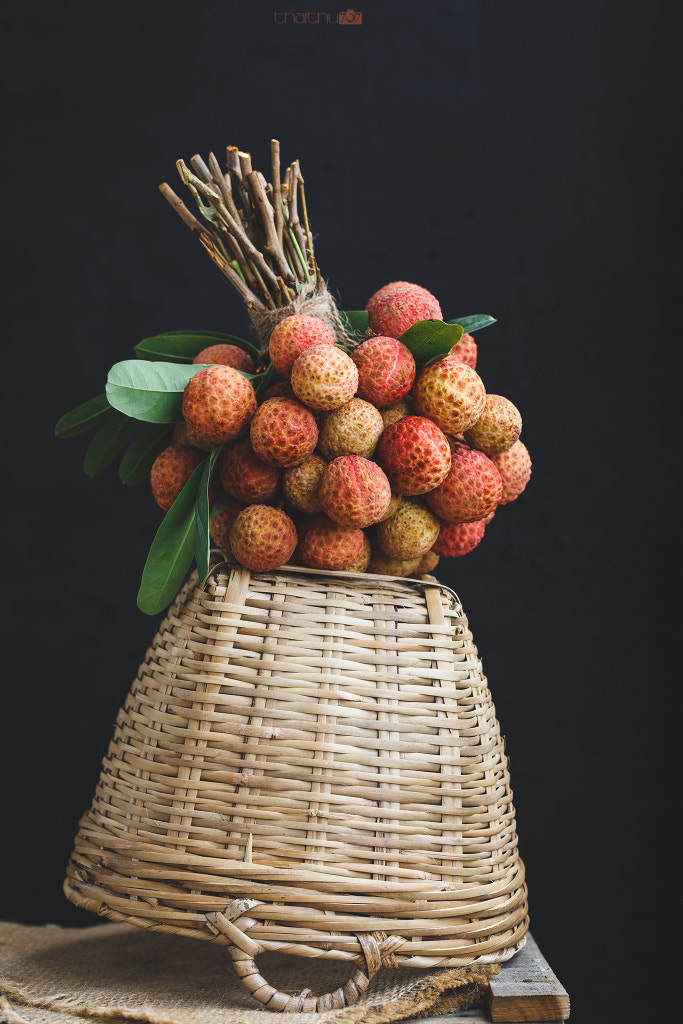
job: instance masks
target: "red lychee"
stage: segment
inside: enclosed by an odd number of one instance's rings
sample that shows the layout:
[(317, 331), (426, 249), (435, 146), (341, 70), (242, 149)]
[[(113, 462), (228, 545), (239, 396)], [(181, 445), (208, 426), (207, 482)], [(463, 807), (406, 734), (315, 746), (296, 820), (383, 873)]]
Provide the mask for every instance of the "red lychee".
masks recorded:
[(205, 453), (194, 447), (173, 444), (164, 449), (155, 459), (150, 472), (150, 480), (153, 496), (157, 504), (165, 511), (169, 510), (194, 471), (205, 457)]
[(423, 287), (388, 290), (381, 295), (370, 300), (367, 306), (369, 327), (375, 334), (397, 338), (418, 321), (428, 319), (442, 319), (441, 307), (437, 299)]
[(247, 373), (253, 373), (255, 369), (254, 361), (248, 352), (235, 345), (227, 343), (218, 343), (204, 348), (193, 360), (193, 364), (219, 364), (229, 366)]
[(276, 372), (285, 379), (289, 378), (295, 361), (304, 350), (313, 346), (326, 345), (335, 346), (336, 340), (333, 332), (329, 325), (319, 318), (303, 314), (295, 314), (280, 321), (272, 331), (269, 341), (269, 355)]
[(386, 473), (395, 492), (406, 495), (414, 495), (426, 493), (440, 484), (448, 474), (451, 462), (451, 454), (449, 442), (442, 430), (431, 420), (421, 416), (407, 416), (392, 424), (383, 431), (374, 456)]
[(333, 459), (323, 471), (318, 490), (318, 494), (323, 510), (332, 521), (342, 526), (364, 528), (377, 522), (385, 515), (391, 500), (391, 487), (386, 475), (377, 463), (356, 455), (345, 455)]
[(229, 540), (230, 531), (236, 517), (244, 508), (249, 507), (242, 502), (232, 502), (215, 515), (210, 518), (209, 527), (211, 540), (217, 547), (223, 550), (227, 557), (232, 557), (232, 553)]
[(197, 448), (205, 452), (210, 451), (213, 446), (212, 443), (201, 438), (194, 432), (190, 431), (184, 420), (174, 425), (172, 436), (172, 443), (176, 445), (184, 445)]
[(409, 392), (415, 379), (416, 365), (412, 354), (408, 348), (394, 337), (377, 336), (365, 340), (352, 351), (351, 356), (358, 369), (359, 377), (357, 394), (362, 398), (367, 400), (380, 409), (387, 408), (402, 400)]
[(314, 450), (318, 440), (318, 427), (312, 412), (297, 400), (284, 397), (274, 397), (265, 400), (257, 409), (250, 423), (250, 438), (253, 450), (259, 458), (271, 465), (286, 467), (301, 464)]
[(524, 491), (531, 477), (532, 465), (530, 455), (526, 445), (519, 439), (511, 448), (501, 454), (492, 456), (492, 460), (499, 472), (502, 479), (503, 489), (500, 505), (507, 504), (516, 499)]
[(358, 397), (354, 397), (347, 403), (322, 415), (318, 443), (318, 448), (327, 460), (341, 455), (352, 454), (371, 458), (384, 427), (382, 415), (374, 405)]
[(451, 468), (444, 481), (425, 496), (430, 509), (441, 519), (453, 523), (470, 523), (484, 518), (500, 504), (503, 487), (501, 476), (491, 459), (480, 451), (456, 443), (453, 447)]
[(455, 344), (444, 358), (464, 363), (474, 369), (476, 369), (478, 350), (477, 343), (471, 334), (467, 333), (463, 333), (460, 341)]
[(315, 345), (304, 350), (294, 363), (291, 374), (291, 384), (297, 398), (311, 409), (321, 411), (332, 410), (350, 401), (355, 395), (358, 383), (358, 370), (351, 358), (339, 348), (329, 345)]
[(251, 382), (233, 367), (213, 365), (196, 373), (185, 387), (182, 405), (182, 412), (189, 429), (213, 444), (220, 444), (234, 439), (244, 434), (257, 407), (257, 399)]
[(343, 569), (358, 557), (363, 547), (365, 536), (363, 529), (338, 525), (323, 514), (311, 517), (301, 525), (297, 550), (298, 557), (303, 564), (311, 568), (334, 570)]
[(481, 541), (485, 533), (486, 520), (482, 519), (474, 522), (456, 523), (442, 522), (441, 531), (433, 547), (433, 552), (438, 555), (449, 557), (460, 557), (472, 551)]
[(407, 395), (404, 399), (385, 409), (381, 410), (382, 417), (385, 428), (390, 425), (407, 416), (414, 414), (414, 407), (411, 396)]
[(365, 307), (366, 311), (389, 294), (399, 293), (405, 291), (415, 290), (429, 293), (425, 287), (410, 282), (402, 281), (394, 281), (383, 286), (374, 293), (367, 302)]
[(245, 503), (263, 503), (273, 500), (277, 494), (280, 486), (282, 473), (281, 469), (263, 462), (253, 450), (249, 438), (243, 438), (234, 442), (223, 450), (218, 461), (218, 471), (220, 480), (225, 491), (234, 498)]
[(471, 445), (491, 457), (507, 450), (517, 441), (522, 429), (522, 418), (518, 409), (509, 399), (499, 395), (488, 394), (481, 414), (478, 420), (464, 432), (464, 438)]
[(377, 525), (375, 532), (378, 545), (388, 557), (401, 560), (421, 557), (431, 548), (439, 535), (440, 523), (435, 515), (419, 501), (404, 498), (396, 513)]
[(319, 483), (327, 464), (326, 459), (315, 453), (299, 465), (285, 469), (282, 479), (283, 492), (286, 499), (297, 510), (309, 513), (317, 513), (323, 509), (318, 494)]
[(287, 563), (293, 554), (297, 543), (297, 532), (294, 523), (284, 511), (263, 504), (253, 504), (240, 511), (234, 521), (229, 537), (230, 548), (236, 560), (246, 568), (258, 572), (273, 570)]
[(350, 563), (344, 567), (344, 571), (362, 573), (366, 571), (371, 557), (371, 543), (369, 537), (365, 535), (360, 552), (356, 558)]
[(484, 385), (477, 372), (464, 363), (446, 357), (426, 366), (417, 377), (413, 391), (416, 413), (431, 419), (448, 435), (455, 435), (467, 429), (475, 423), (483, 410), (486, 397)]

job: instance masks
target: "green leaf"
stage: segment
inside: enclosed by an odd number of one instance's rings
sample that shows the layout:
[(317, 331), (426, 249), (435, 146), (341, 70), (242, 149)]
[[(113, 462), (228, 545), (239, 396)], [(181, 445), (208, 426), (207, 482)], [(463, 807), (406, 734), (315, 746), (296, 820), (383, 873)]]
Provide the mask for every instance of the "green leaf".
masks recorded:
[(55, 435), (60, 438), (68, 438), (85, 432), (105, 420), (112, 410), (104, 393), (85, 402), (64, 415), (58, 421), (55, 428)]
[(164, 517), (152, 543), (143, 571), (137, 601), (139, 609), (149, 615), (157, 614), (167, 607), (176, 595), (191, 565), (195, 552), (195, 503), (206, 460), (203, 460), (196, 468), (173, 504)]
[(110, 414), (93, 439), (86, 453), (83, 468), (87, 475), (92, 477), (106, 468), (118, 455), (125, 446), (128, 439), (138, 425), (135, 420), (116, 410), (111, 409)]
[(495, 318), (485, 314), (478, 314), (454, 319), (447, 322), (452, 325), (457, 324), (462, 325), (464, 333), (472, 333), (475, 331), (497, 322)]
[(232, 344), (249, 353), (255, 361), (260, 357), (259, 350), (246, 340), (230, 334), (205, 331), (188, 330), (168, 332), (144, 339), (135, 346), (134, 350), (138, 358), (144, 360), (189, 363), (205, 348), (214, 344)]
[(266, 390), (273, 384), (281, 380), (271, 362), (269, 360), (264, 371), (252, 377), (252, 383), (258, 400), (261, 400)]
[(202, 474), (199, 484), (195, 504), (195, 554), (199, 577), (199, 581), (203, 583), (209, 571), (210, 549), (210, 533), (209, 529), (210, 511), (209, 493), (211, 480), (217, 460), (223, 448), (222, 444), (213, 447), (208, 458), (204, 460)]
[(111, 406), (123, 413), (142, 421), (158, 423), (172, 423), (182, 421), (182, 401), (184, 388), (193, 375), (207, 367), (203, 364), (181, 365), (176, 363), (150, 362), (129, 359), (115, 364), (109, 371), (106, 387), (106, 394)]
[(464, 332), (462, 326), (458, 324), (447, 324), (437, 318), (415, 322), (407, 331), (400, 335), (399, 340), (409, 348), (418, 366), (423, 366), (428, 362), (446, 355), (459, 340)]
[(151, 423), (144, 426), (128, 447), (121, 461), (119, 468), (119, 475), (123, 483), (127, 486), (135, 486), (149, 479), (151, 468), (158, 454), (171, 444), (173, 429), (171, 425)]
[(352, 311), (340, 311), (340, 317), (347, 335), (355, 341), (360, 342), (365, 338), (368, 327), (368, 312), (365, 310), (356, 310)]

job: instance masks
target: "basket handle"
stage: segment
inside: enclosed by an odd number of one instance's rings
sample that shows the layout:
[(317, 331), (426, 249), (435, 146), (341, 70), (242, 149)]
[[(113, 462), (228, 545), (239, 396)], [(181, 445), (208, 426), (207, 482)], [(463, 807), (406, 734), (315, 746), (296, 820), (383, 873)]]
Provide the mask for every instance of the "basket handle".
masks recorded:
[(213, 912), (205, 914), (210, 930), (228, 939), (227, 947), (237, 975), (245, 989), (268, 1010), (283, 1012), (313, 1012), (331, 1009), (343, 1008), (356, 1002), (368, 986), (371, 979), (382, 966), (393, 968), (398, 966), (394, 953), (405, 941), (401, 936), (387, 937), (384, 932), (358, 933), (357, 937), (362, 950), (363, 966), (357, 966), (348, 982), (335, 990), (315, 997), (308, 988), (296, 994), (278, 991), (261, 976), (255, 963), (255, 957), (265, 951), (263, 947), (248, 936), (234, 923), (234, 919), (262, 901), (243, 899), (234, 901), (223, 913)]

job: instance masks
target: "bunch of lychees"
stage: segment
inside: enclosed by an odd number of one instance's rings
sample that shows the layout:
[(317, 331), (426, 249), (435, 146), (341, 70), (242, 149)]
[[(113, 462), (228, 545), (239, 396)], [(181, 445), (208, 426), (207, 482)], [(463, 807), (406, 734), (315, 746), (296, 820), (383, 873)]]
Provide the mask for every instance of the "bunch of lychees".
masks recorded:
[(403, 281), (386, 285), (368, 299), (368, 334), (349, 350), (341, 348), (329, 323), (305, 313), (290, 315), (276, 324), (268, 340), (268, 356), (279, 378), (257, 399), (243, 350), (227, 345), (204, 349), (194, 363), (212, 364), (193, 375), (185, 388), (182, 405), (184, 422), (176, 427), (172, 445), (158, 456), (151, 470), (152, 491), (159, 505), (168, 510), (209, 448), (221, 444), (213, 487), (225, 495), (222, 507), (210, 520), (211, 539), (229, 556), (252, 571), (268, 571), (289, 563), (317, 569), (378, 573), (402, 577), (432, 571), (441, 557), (460, 557), (476, 548), (498, 507), (517, 499), (530, 479), (532, 460), (520, 436), (523, 420), (517, 407), (504, 396), (488, 394), (476, 369), (477, 343), (467, 332), (445, 355), (420, 367), (401, 336), (419, 321), (442, 321), (440, 303), (426, 288)]

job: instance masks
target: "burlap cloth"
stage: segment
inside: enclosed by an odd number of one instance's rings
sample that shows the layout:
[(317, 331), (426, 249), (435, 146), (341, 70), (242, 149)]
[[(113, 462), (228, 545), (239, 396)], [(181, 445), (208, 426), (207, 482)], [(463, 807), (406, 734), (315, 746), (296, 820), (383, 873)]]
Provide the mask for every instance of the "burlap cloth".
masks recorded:
[[(328, 1024), (335, 1022), (374, 1024), (451, 1011), (481, 1002), (490, 976), (499, 970), (498, 964), (427, 971), (407, 968), (381, 969), (359, 1001), (346, 1009), (311, 1013), (273, 1013), (262, 1008), (244, 991), (234, 974), (226, 949), (206, 941), (155, 933), (131, 925), (105, 924), (82, 928), (35, 927), (0, 922), (0, 1020), (5, 1024), (84, 1024), (85, 1019), (97, 1024), (119, 1020), (148, 1022), (152, 1024), (261, 1024), (270, 1019), (276, 1024)], [(317, 995), (346, 982), (353, 971), (349, 963), (266, 953), (257, 960), (262, 975), (279, 990), (310, 989)]]

